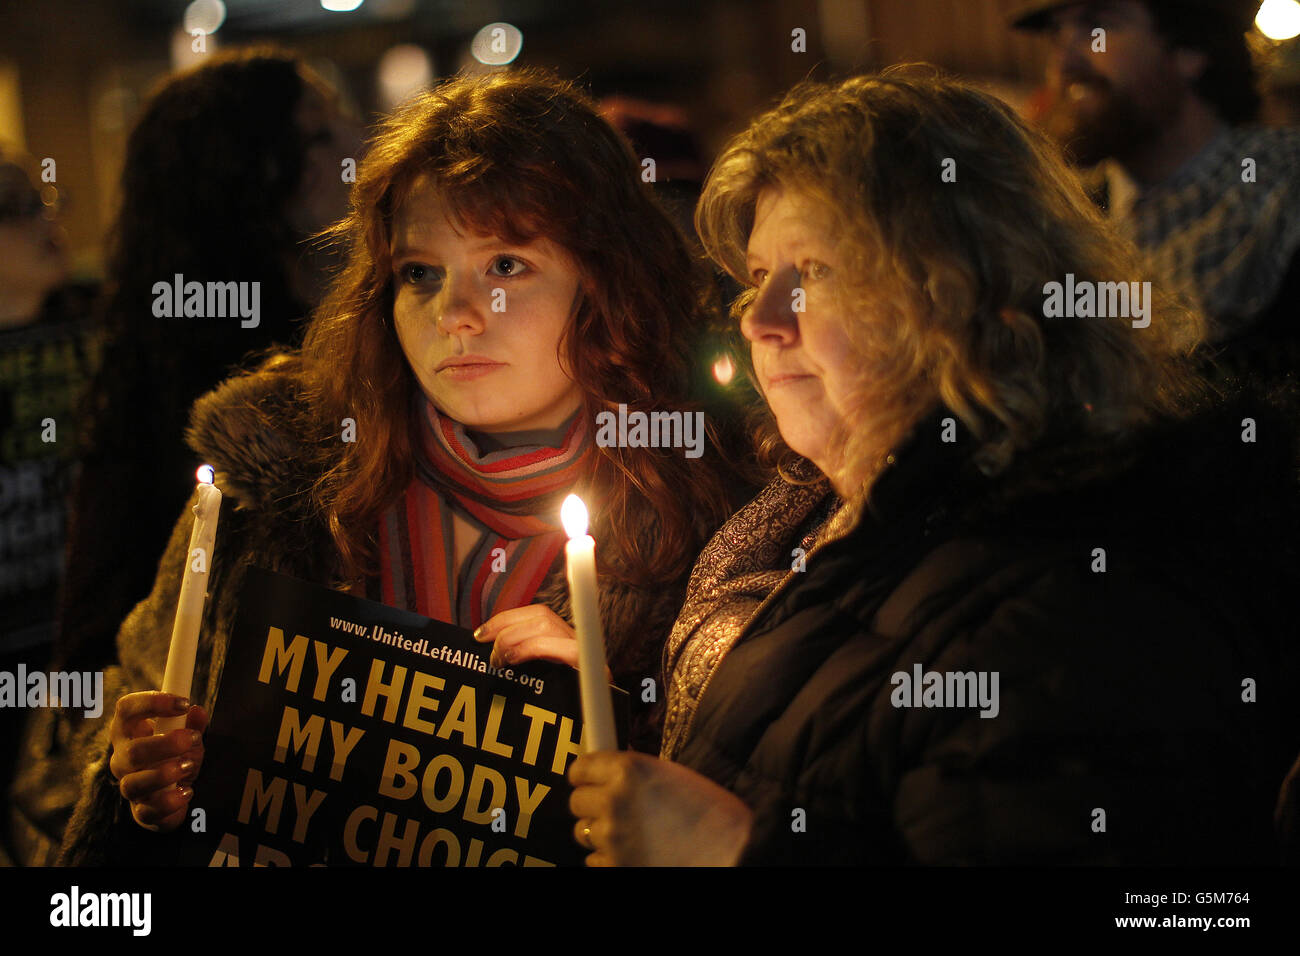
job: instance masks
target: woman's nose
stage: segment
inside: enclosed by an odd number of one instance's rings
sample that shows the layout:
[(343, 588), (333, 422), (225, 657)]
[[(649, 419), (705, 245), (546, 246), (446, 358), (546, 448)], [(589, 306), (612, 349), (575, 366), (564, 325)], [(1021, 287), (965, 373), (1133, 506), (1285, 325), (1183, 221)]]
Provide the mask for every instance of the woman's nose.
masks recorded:
[(465, 333), (480, 333), (484, 326), (484, 293), (469, 275), (464, 273), (447, 275), (442, 293), (437, 299), (439, 312), (438, 323), (442, 331), (449, 335)]
[(769, 274), (766, 281), (757, 291), (757, 295), (743, 314), (741, 324), (741, 333), (752, 342), (766, 341), (772, 344), (793, 344), (798, 338), (798, 314), (795, 310), (796, 305), (803, 297), (796, 294), (799, 290), (799, 272), (793, 267)]

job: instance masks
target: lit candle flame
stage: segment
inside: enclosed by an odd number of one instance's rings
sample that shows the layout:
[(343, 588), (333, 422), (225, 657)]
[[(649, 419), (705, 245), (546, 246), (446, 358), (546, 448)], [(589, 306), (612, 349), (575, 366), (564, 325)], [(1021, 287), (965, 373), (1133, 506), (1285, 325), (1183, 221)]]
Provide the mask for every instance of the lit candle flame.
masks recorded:
[(713, 366), (713, 374), (717, 382), (722, 385), (728, 385), (734, 376), (735, 368), (734, 363), (729, 355), (723, 355), (716, 360)]
[(200, 465), (196, 472), (196, 477), (199, 482), (205, 484), (214, 484), (214, 469), (208, 464)]
[(567, 534), (572, 539), (580, 538), (586, 534), (588, 526), (588, 512), (582, 500), (576, 494), (570, 494), (563, 502), (561, 510), (561, 520)]

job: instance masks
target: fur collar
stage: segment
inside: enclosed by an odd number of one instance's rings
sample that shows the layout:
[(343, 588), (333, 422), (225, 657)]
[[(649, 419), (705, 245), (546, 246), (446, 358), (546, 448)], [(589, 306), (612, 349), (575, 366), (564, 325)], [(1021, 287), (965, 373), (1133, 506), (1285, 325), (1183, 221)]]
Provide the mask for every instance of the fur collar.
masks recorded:
[(234, 376), (195, 403), (186, 437), (189, 444), (216, 472), (216, 482), (224, 495), (232, 497), (239, 509), (304, 508), (313, 473), (307, 466), (310, 448), (299, 384), (284, 357), (278, 355), (253, 373)]

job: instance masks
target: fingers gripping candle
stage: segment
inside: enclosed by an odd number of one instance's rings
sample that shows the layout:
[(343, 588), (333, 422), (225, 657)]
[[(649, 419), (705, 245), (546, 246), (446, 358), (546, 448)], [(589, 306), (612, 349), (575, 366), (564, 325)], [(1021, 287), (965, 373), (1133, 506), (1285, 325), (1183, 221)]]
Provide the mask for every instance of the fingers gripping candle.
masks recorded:
[(605, 675), (606, 662), (599, 608), (593, 538), (586, 533), (588, 522), (586, 508), (577, 496), (571, 494), (564, 501), (561, 511), (562, 523), (570, 539), (566, 546), (566, 562), (574, 626), (578, 643), (579, 675), (585, 736), (588, 752), (618, 749), (610, 694)]
[[(213, 483), (213, 469), (205, 464), (198, 469), (198, 500), (192, 510), (195, 516), (189, 547), (186, 569), (182, 581), (162, 687), (164, 692), (185, 697), (190, 695), (199, 634), (208, 585), (214, 543), (222, 495)], [(161, 733), (185, 727), (186, 716), (157, 719), (155, 726), (156, 732)]]

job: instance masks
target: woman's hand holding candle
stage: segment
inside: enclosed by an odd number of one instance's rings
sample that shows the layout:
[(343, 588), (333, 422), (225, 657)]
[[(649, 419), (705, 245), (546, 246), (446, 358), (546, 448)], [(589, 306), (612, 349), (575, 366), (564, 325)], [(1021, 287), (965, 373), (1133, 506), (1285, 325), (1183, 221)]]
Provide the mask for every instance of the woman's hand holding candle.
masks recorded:
[(569, 767), (568, 777), (574, 788), (568, 806), (577, 819), (574, 835), (580, 844), (593, 851), (585, 860), (588, 866), (728, 866), (737, 863), (749, 838), (753, 816), (748, 806), (731, 792), (703, 776), (679, 764), (630, 751), (581, 754)]
[[(201, 768), (204, 754), (202, 735), (208, 724), (208, 715), (203, 708), (174, 695), (156, 691), (127, 694), (118, 700), (110, 729), (111, 754), (109, 768), (123, 795), (130, 803), (133, 817), (137, 824), (149, 830), (164, 831), (175, 829), (185, 818), (193, 791), (190, 786)], [(156, 734), (156, 723), (166, 719), (180, 717), (186, 728)]]

